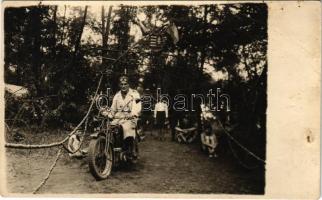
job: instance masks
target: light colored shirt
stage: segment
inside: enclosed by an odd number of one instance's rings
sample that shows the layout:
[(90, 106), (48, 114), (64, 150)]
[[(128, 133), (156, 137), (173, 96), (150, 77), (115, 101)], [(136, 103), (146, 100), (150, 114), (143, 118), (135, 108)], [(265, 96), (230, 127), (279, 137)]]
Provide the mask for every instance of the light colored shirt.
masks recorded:
[(157, 112), (165, 112), (166, 118), (168, 118), (168, 106), (167, 104), (162, 102), (157, 102), (159, 103), (156, 103), (154, 111), (154, 118), (156, 118)]
[(122, 118), (129, 115), (135, 116), (139, 116), (142, 108), (141, 100), (140, 102), (136, 102), (137, 99), (140, 99), (140, 95), (139, 94), (136, 90), (132, 89), (129, 89), (129, 90), (125, 97), (123, 99), (121, 92), (122, 91), (117, 92), (114, 97), (113, 99), (111, 108), (112, 114), (115, 118)]

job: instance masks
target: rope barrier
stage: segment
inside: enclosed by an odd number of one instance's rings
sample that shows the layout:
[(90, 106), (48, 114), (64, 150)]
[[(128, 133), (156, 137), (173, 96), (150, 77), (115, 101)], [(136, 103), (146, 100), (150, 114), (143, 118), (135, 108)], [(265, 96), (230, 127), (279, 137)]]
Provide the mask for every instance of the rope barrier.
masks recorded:
[[(92, 110), (95, 101), (97, 96), (98, 91), (102, 82), (103, 77), (104, 73), (101, 73), (99, 81), (93, 98), (86, 114), (76, 127), (62, 140), (61, 141), (48, 144), (34, 145), (19, 144), (11, 143), (6, 143), (5, 146), (6, 148), (29, 149), (51, 148), (52, 147), (61, 146), (61, 147), (58, 151), (56, 157), (49, 170), (46, 176), (33, 192), (33, 194), (36, 194), (42, 187), (46, 183), (54, 169), (57, 164), (58, 161), (62, 154), (62, 149), (65, 148), (68, 152), (73, 153), (77, 152), (81, 147), (83, 143), (85, 134), (86, 134), (87, 128), (88, 119), (89, 115)], [(75, 134), (78, 129), (84, 124), (85, 121), (85, 129), (84, 131), (82, 140), (79, 146), (76, 150), (77, 151), (71, 151), (63, 145), (71, 136)], [(153, 34), (158, 30), (160, 35), (164, 29), (165, 25), (161, 27), (156, 29), (145, 35), (142, 39), (135, 43), (129, 48), (124, 52), (116, 59), (111, 64), (112, 68), (115, 63), (116, 63), (125, 55), (130, 51), (138, 44), (143, 41), (144, 38)], [(223, 126), (221, 122), (219, 121), (220, 124), (226, 134), (233, 141), (244, 150), (258, 160), (264, 163), (265, 163), (265, 161), (254, 154), (232, 137), (229, 133)], [(9, 125), (7, 128), (10, 130)], [(15, 118), (14, 123), (16, 120)]]
[(224, 127), (220, 120), (218, 120), (219, 123), (221, 127), (224, 131), (225, 134), (233, 141), (242, 149), (250, 155), (259, 161), (265, 164), (266, 164), (265, 160), (264, 160), (250, 151), (250, 150), (245, 147), (232, 136)]
[(94, 96), (94, 97), (91, 102), (90, 106), (86, 114), (76, 127), (61, 141), (48, 144), (36, 145), (17, 144), (13, 143), (6, 143), (5, 146), (7, 148), (28, 149), (36, 149), (45, 148), (49, 148), (61, 145), (69, 139), (69, 137), (76, 133), (76, 132), (79, 128), (85, 121), (88, 117), (92, 109), (95, 102), (95, 97), (97, 96), (103, 77), (103, 75), (101, 75), (100, 79), (97, 86)]
[[(101, 73), (100, 78), (100, 79), (96, 88), (96, 91), (93, 98), (89, 108), (86, 114), (76, 127), (61, 141), (48, 144), (36, 145), (17, 144), (13, 143), (6, 143), (5, 146), (7, 148), (28, 149), (32, 149), (49, 148), (61, 145), (69, 139), (69, 137), (73, 135), (85, 121), (88, 117), (91, 111), (93, 106), (99, 89), (102, 82), (103, 76), (105, 74)], [(134, 48), (136, 47), (136, 45), (143, 41), (143, 39), (153, 34), (158, 31), (160, 35), (164, 30), (165, 25), (161, 27), (157, 28), (144, 36), (143, 38), (135, 43), (118, 57), (115, 61), (111, 64), (112, 66), (117, 62), (125, 55)]]
[(46, 183), (49, 178), (49, 177), (57, 163), (57, 162), (62, 154), (62, 148), (60, 148), (57, 153), (56, 157), (48, 172), (46, 176), (43, 180), (37, 187), (33, 192), (33, 194), (36, 194), (42, 186)]
[[(36, 194), (42, 186), (46, 183), (49, 178), (59, 159), (62, 153), (63, 148), (67, 150), (68, 152), (72, 153), (76, 153), (81, 147), (83, 143), (85, 134), (87, 130), (87, 126), (88, 120), (89, 115), (92, 110), (94, 104), (101, 84), (103, 79), (104, 73), (101, 73), (100, 77), (94, 96), (92, 100), (89, 108), (86, 114), (76, 127), (62, 140), (61, 141), (48, 144), (36, 145), (19, 144), (11, 143), (6, 143), (5, 146), (7, 148), (28, 149), (34, 149), (49, 148), (59, 146), (63, 146), (58, 151), (55, 159), (48, 172), (46, 176), (36, 189), (33, 192), (33, 194)], [(85, 129), (83, 134), (83, 138), (81, 142), (81, 143), (76, 151), (70, 151), (69, 149), (64, 146), (64, 144), (70, 137), (76, 133), (76, 132), (85, 121)], [(117, 58), (112, 64), (112, 66), (131, 50), (138, 44), (142, 41), (144, 40), (142, 39), (135, 43)], [(154, 32), (162, 30), (165, 27), (161, 27), (144, 36), (145, 37), (146, 37), (154, 33)], [(9, 125), (8, 128), (10, 130)]]
[(65, 137), (62, 141), (58, 142), (56, 142), (48, 144), (34, 145), (20, 144), (10, 143), (6, 143), (5, 146), (7, 148), (24, 149), (37, 149), (50, 148), (62, 145), (65, 142), (69, 139), (69, 136)]
[[(63, 143), (67, 141), (79, 128), (86, 120), (85, 129), (87, 128), (88, 117), (92, 109), (95, 102), (95, 97), (97, 96), (103, 77), (103, 75), (101, 75), (95, 92), (94, 97), (91, 102), (90, 106), (86, 114), (81, 121), (63, 140), (59, 142), (55, 142), (50, 144), (36, 145), (17, 144), (11, 143), (6, 143), (5, 146), (7, 148), (27, 149), (32, 149), (49, 148), (58, 146), (62, 146), (64, 147)], [(36, 194), (42, 186), (46, 183), (50, 176), (50, 175), (55, 167), (61, 155), (63, 147), (62, 149), (61, 147), (57, 153), (56, 158), (50, 168), (46, 176), (36, 189), (33, 192), (33, 194)], [(84, 132), (85, 135), (86, 130)]]
[[(96, 91), (93, 98), (89, 108), (86, 114), (80, 122), (65, 138), (65, 139), (59, 142), (55, 142), (50, 144), (36, 145), (17, 144), (11, 143), (6, 143), (5, 146), (7, 148), (29, 149), (33, 149), (48, 148), (57, 146), (61, 145), (69, 139), (69, 137), (73, 135), (85, 121), (88, 117), (91, 111), (93, 106), (99, 89), (103, 78), (103, 74), (101, 74), (100, 77), (100, 79), (97, 86)], [(135, 48), (136, 45), (143, 41), (144, 38), (149, 36), (158, 31), (162, 32), (162, 29), (164, 29), (164, 27), (161, 27), (156, 29), (150, 33), (146, 35), (142, 39), (135, 43), (118, 57), (111, 65), (115, 64), (117, 62), (125, 55), (134, 48)]]
[(228, 139), (228, 144), (233, 155), (237, 160), (240, 165), (244, 168), (250, 170), (256, 169), (258, 166), (257, 164), (253, 166), (251, 166), (247, 164), (244, 163), (237, 154), (237, 153), (234, 149), (232, 145), (232, 140)]

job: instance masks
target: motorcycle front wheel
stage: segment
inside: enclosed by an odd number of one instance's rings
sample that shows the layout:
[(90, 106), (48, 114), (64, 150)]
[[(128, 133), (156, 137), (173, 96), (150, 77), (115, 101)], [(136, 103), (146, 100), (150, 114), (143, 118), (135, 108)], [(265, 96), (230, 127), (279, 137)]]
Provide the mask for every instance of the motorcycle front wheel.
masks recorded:
[[(98, 180), (102, 180), (107, 178), (111, 173), (113, 165), (113, 159), (112, 146), (106, 142), (106, 138), (103, 136), (99, 136), (98, 138), (94, 139), (91, 140), (89, 146), (89, 154), (88, 158), (89, 168), (92, 175)], [(108, 144), (109, 147), (106, 151), (106, 145)]]

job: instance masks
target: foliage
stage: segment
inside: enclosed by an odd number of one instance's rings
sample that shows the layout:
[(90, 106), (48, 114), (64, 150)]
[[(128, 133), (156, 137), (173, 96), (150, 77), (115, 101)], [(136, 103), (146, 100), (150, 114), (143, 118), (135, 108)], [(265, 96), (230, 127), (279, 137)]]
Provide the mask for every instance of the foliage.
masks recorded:
[[(147, 6), (137, 7), (121, 5), (114, 7), (110, 15), (106, 13), (107, 9), (101, 8), (103, 14), (99, 17), (88, 7), (50, 6), (40, 6), (12, 8), (6, 8), (4, 13), (5, 41), (5, 82), (26, 87), (30, 92), (28, 99), (32, 99), (54, 95), (55, 97), (46, 99), (46, 106), (36, 109), (34, 122), (44, 125), (70, 123), (77, 123), (86, 110), (100, 73), (112, 69), (112, 76), (105, 77), (102, 92), (106, 91), (106, 87), (111, 87), (114, 93), (117, 89), (117, 79), (126, 70), (129, 75), (134, 87), (138, 84), (138, 80), (142, 78), (144, 88), (148, 88), (153, 91), (158, 87), (162, 87), (163, 91), (172, 95), (178, 92), (186, 94), (197, 93), (205, 93), (211, 88), (219, 87), (231, 96), (232, 109), (235, 119), (247, 133), (265, 135), (266, 123), (266, 101), (267, 62), (266, 58), (267, 44), (267, 4), (243, 3), (239, 4), (223, 4), (192, 6)], [(150, 31), (154, 28), (173, 22), (178, 28), (180, 41), (175, 45), (169, 36), (162, 32), (162, 37), (164, 41), (158, 50), (151, 50), (147, 38), (133, 49), (128, 49), (134, 44), (136, 35), (131, 34), (135, 19), (142, 15), (146, 17), (141, 21)], [(220, 72), (225, 75), (217, 80), (213, 77)], [(130, 50), (118, 62), (114, 61), (128, 50)], [(12, 105), (8, 100), (6, 109), (11, 109)]]

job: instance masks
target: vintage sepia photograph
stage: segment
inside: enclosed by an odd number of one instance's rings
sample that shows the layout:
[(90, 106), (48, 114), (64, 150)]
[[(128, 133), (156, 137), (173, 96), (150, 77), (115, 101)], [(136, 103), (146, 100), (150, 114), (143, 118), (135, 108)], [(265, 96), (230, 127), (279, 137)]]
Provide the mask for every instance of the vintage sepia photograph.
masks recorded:
[(163, 4), (153, 5), (142, 3), (135, 5), (118, 2), (101, 2), (94, 4), (87, 2), (77, 5), (66, 2), (53, 2), (49, 4), (45, 1), (19, 6), (10, 3), (3, 8), (4, 73), (5, 129), (4, 135), (5, 149), (6, 191), (11, 194), (214, 194), (265, 195), (267, 117), (268, 25), (268, 5), (264, 2), (248, 3), (244, 2), (226, 3), (205, 2), (197, 4)]

